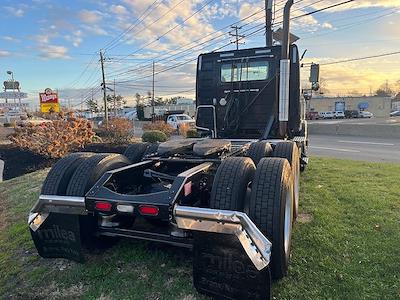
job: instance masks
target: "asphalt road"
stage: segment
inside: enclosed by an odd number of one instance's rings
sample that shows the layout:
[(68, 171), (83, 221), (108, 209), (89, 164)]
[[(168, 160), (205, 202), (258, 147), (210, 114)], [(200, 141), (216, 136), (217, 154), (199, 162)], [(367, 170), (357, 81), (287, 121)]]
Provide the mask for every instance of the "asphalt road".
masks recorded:
[(363, 125), (367, 124), (378, 125), (391, 125), (400, 124), (400, 117), (392, 117), (388, 118), (368, 118), (346, 119), (331, 119), (309, 120), (308, 123), (311, 124), (352, 124)]
[(400, 140), (374, 138), (342, 136), (312, 135), (310, 136), (309, 155), (314, 155), (337, 158), (359, 160), (381, 162), (389, 162), (400, 163)]

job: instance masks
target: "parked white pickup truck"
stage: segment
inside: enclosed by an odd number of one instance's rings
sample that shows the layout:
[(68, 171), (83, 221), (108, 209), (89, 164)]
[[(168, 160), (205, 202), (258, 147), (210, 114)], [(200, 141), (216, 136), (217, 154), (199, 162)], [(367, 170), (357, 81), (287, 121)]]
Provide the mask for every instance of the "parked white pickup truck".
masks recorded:
[(173, 115), (169, 115), (167, 119), (167, 123), (174, 127), (174, 129), (179, 129), (180, 125), (184, 124), (188, 124), (190, 126), (194, 126), (195, 122), (196, 121), (189, 116), (185, 114), (171, 114)]

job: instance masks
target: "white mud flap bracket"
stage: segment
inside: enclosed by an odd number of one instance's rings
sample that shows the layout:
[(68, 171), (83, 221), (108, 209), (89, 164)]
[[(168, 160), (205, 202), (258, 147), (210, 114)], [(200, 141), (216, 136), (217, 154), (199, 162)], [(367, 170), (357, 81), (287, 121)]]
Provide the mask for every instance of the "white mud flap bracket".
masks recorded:
[(271, 250), (272, 244), (263, 234), (245, 213), (236, 211), (222, 210), (182, 206), (176, 205), (174, 209), (174, 215), (178, 228), (182, 229), (216, 233), (223, 233), (237, 236), (238, 239), (246, 253), (254, 265), (259, 271), (267, 267), (270, 261)]

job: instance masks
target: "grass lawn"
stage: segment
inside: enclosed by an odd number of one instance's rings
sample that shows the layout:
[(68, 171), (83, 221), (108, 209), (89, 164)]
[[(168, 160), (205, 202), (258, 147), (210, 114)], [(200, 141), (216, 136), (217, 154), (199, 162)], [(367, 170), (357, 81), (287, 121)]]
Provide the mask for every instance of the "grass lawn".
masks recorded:
[[(273, 284), (274, 299), (400, 299), (400, 165), (313, 158), (309, 169), (303, 174), (299, 222), (295, 225), (292, 248), (292, 259), (288, 277)], [(36, 200), (46, 171), (38, 171), (0, 184), (0, 299), (142, 299), (207, 299), (195, 291), (192, 285), (191, 270), (191, 253), (187, 250), (150, 243), (124, 240), (105, 252), (93, 253), (85, 264), (79, 264), (59, 259), (40, 259), (32, 243), (26, 222), (28, 211)]]

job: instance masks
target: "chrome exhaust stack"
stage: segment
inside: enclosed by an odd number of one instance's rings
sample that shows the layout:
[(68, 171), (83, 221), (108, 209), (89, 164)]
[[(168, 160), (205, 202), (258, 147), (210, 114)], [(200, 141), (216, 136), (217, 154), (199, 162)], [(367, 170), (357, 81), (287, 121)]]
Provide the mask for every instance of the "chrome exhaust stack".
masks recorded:
[(287, 128), (289, 113), (289, 93), (290, 89), (289, 85), (290, 79), (290, 70), (289, 47), (290, 23), (290, 11), (294, 1), (292, 0), (288, 0), (284, 8), (283, 31), (282, 49), (280, 65), (280, 78), (279, 101), (279, 132), (281, 137), (286, 137), (287, 132)]

